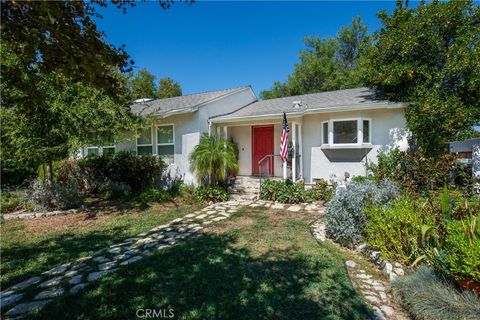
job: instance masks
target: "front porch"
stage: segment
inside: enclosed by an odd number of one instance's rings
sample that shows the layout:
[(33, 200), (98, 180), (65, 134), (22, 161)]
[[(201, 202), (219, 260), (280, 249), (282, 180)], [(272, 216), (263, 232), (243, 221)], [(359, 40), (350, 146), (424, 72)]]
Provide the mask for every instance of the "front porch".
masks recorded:
[(294, 181), (304, 178), (303, 170), (304, 162), (302, 156), (303, 152), (302, 147), (302, 119), (292, 117), (289, 121), (288, 125), (290, 130), (289, 135), (289, 158), (288, 156), (286, 175), (284, 173), (283, 163), (280, 158), (280, 140), (282, 129), (282, 120), (280, 116), (275, 118), (261, 120), (247, 121), (242, 121), (210, 123), (210, 127), (209, 134), (233, 140), (238, 145), (239, 153), (239, 176), (267, 176), (281, 178), (288, 178)]

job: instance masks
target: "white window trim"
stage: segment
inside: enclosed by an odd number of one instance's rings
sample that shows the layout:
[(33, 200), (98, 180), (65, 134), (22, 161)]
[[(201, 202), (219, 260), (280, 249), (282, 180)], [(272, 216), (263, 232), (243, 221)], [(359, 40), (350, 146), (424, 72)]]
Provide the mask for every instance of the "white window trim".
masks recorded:
[[(372, 144), (372, 119), (365, 117), (352, 117), (350, 118), (336, 118), (330, 119), (321, 123), (321, 145), (336, 146), (336, 147), (347, 146), (345, 147), (365, 144)], [(353, 143), (334, 143), (334, 122), (342, 122), (344, 121), (357, 121), (357, 142)], [(364, 133), (363, 122), (365, 120), (369, 121), (369, 142), (363, 142), (363, 131)], [(323, 129), (323, 125), (327, 122), (328, 124), (328, 144), (325, 144), (323, 140), (324, 134)]]
[[(329, 129), (329, 121), (327, 120), (328, 121), (323, 121), (321, 124), (321, 140), (322, 144), (329, 144), (330, 140), (329, 138), (329, 134), (330, 130)], [(325, 122), (327, 125), (327, 133), (326, 131), (327, 137), (327, 142), (324, 141), (324, 137), (325, 133), (324, 130), (324, 126)]]
[(138, 141), (139, 137), (138, 136), (135, 140), (136, 147), (135, 145), (135, 151), (138, 156), (138, 147), (146, 147), (150, 146), (152, 150), (152, 155), (154, 155), (156, 154), (156, 150), (153, 149), (156, 149), (152, 146), (154, 146), (154, 133), (156, 133), (156, 131), (153, 126), (150, 126), (151, 134), (151, 143), (149, 144), (139, 144)]
[[(175, 124), (173, 123), (163, 123), (161, 124), (157, 124), (155, 127), (155, 140), (156, 146), (155, 151), (154, 151), (157, 156), (158, 154), (158, 146), (173, 146), (174, 150), (173, 157), (173, 162), (168, 165), (174, 165), (175, 163)], [(164, 127), (166, 126), (172, 126), (173, 132), (172, 131), (173, 138), (173, 142), (169, 143), (159, 143), (158, 140), (158, 128), (160, 127)]]

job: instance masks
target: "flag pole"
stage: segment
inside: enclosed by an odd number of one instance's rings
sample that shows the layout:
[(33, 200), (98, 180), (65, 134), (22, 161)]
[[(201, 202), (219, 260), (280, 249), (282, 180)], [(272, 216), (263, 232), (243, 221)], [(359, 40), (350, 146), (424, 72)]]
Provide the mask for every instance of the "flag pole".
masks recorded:
[(286, 180), (287, 178), (287, 163), (286, 159), (283, 163), (283, 179)]

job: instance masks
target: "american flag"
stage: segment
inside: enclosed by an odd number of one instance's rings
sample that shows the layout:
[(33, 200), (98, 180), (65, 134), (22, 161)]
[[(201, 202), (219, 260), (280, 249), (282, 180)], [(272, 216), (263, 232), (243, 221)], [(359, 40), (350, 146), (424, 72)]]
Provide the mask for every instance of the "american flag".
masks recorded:
[(288, 155), (288, 136), (289, 130), (286, 115), (284, 111), (283, 116), (282, 133), (280, 141), (280, 157), (283, 162), (287, 161)]

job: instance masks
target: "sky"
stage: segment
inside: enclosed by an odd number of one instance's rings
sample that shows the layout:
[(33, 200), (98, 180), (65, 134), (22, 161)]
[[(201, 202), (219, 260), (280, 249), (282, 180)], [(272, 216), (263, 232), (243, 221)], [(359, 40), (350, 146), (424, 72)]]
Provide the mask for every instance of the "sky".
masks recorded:
[(291, 2), (243, 2), (238, 1), (218, 2), (199, 1), (191, 5), (176, 3), (168, 10), (161, 9), (157, 1), (153, 2), (138, 2), (134, 8), (128, 8), (126, 14), (112, 6), (99, 10), (103, 17), (97, 24), (100, 30), (105, 32), (107, 42), (117, 46), (125, 45), (127, 51), (135, 62), (134, 70), (145, 68), (159, 78), (170, 77), (180, 83), (184, 94), (188, 94), (241, 86), (251, 85), (257, 95), (263, 90), (270, 88), (275, 80), (285, 81), (295, 65), (298, 61), (298, 54), (304, 47), (304, 36), (334, 37), (341, 27), (349, 24), (353, 17), (361, 16), (369, 31), (379, 29), (381, 25), (376, 15), (382, 8), (391, 13), (395, 5), (394, 1), (383, 2), (379, 1)]

